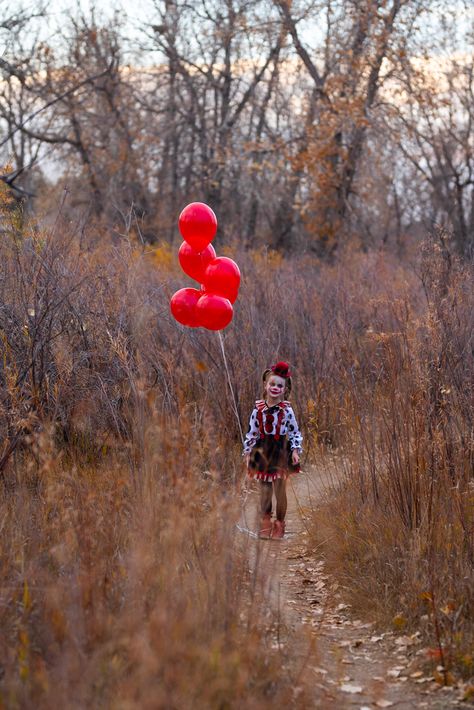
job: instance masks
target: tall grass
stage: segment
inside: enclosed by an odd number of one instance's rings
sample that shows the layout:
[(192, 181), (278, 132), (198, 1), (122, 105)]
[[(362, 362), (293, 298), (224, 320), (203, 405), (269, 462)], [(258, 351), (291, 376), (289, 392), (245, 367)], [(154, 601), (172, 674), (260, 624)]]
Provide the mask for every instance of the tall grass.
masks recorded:
[(368, 307), (364, 330), (349, 333), (340, 343), (340, 375), (346, 391), (340, 417), (344, 433), (343, 457), (338, 460), (340, 488), (327, 504), (325, 511), (314, 518), (318, 536), (331, 538), (325, 550), (333, 570), (347, 590), (353, 604), (401, 628), (420, 627), (432, 657), (445, 668), (444, 681), (452, 668), (470, 677), (474, 672), (473, 650), (474, 638), (474, 297), (472, 264), (459, 263), (449, 252), (445, 235), (426, 243), (415, 268), (421, 287), (413, 293), (403, 282), (393, 295), (393, 283)]
[(1, 388), (0, 535), (0, 703), (9, 707), (240, 707), (259, 708), (274, 703), (304, 705), (304, 693), (294, 697), (290, 674), (281, 672), (286, 659), (272, 641), (276, 618), (262, 593), (259, 574), (253, 570), (250, 549), (234, 527), (239, 515), (238, 486), (242, 469), (237, 423), (232, 413), (216, 334), (194, 333), (179, 328), (170, 318), (168, 300), (179, 279), (165, 249), (147, 253), (132, 243), (113, 244), (95, 234), (75, 233), (59, 222), (51, 233), (26, 232), (7, 220), (1, 244), (0, 285)]
[[(268, 647), (266, 601), (249, 597), (248, 556), (235, 541), (236, 487), (242, 474), (239, 429), (231, 404), (217, 334), (179, 327), (169, 315), (169, 296), (188, 282), (169, 247), (146, 248), (128, 238), (116, 243), (91, 228), (73, 229), (59, 221), (47, 234), (18, 224), (6, 213), (0, 251), (0, 333), (1, 343), (0, 453), (2, 544), (2, 696), (6, 702), (55, 704), (139, 706), (255, 706), (288, 698), (291, 690), (282, 678), (280, 657)], [(455, 260), (443, 235), (427, 242), (421, 254), (403, 263), (387, 253), (347, 250), (331, 265), (304, 254), (287, 259), (272, 251), (242, 251), (237, 244), (217, 249), (236, 257), (244, 277), (232, 324), (224, 333), (226, 356), (243, 426), (260, 389), (261, 371), (278, 358), (289, 360), (296, 375), (292, 401), (304, 426), (306, 463), (331, 456), (344, 483), (325, 508), (314, 515), (317, 534), (330, 541), (325, 552), (330, 566), (359, 606), (386, 619), (398, 614), (406, 625), (424, 620), (424, 634), (446, 661), (472, 672), (473, 604), (473, 312), (472, 266)]]
[[(271, 620), (260, 597), (260, 585), (252, 583), (247, 551), (235, 534), (236, 500), (225, 496), (214, 480), (201, 475), (197, 466), (177, 475), (163, 449), (147, 462), (138, 487), (130, 477), (130, 468), (113, 459), (99, 466), (71, 467), (51, 456), (51, 448), (44, 437), (38, 443), (34, 485), (24, 469), (9, 490), (3, 490), (0, 502), (2, 525), (1, 548), (2, 570), (0, 624), (2, 629), (0, 697), (6, 707), (32, 707), (266, 707), (273, 702), (286, 702), (291, 698), (291, 685), (281, 679), (281, 655), (270, 647)], [(177, 441), (174, 456), (184, 456), (193, 446)]]

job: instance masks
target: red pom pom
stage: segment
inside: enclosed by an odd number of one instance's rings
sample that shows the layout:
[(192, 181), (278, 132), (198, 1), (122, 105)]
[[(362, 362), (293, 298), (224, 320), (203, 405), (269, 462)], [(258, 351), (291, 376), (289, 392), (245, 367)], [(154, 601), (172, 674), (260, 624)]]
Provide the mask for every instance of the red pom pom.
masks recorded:
[(291, 373), (289, 369), (289, 364), (283, 361), (281, 361), (270, 367), (272, 372), (276, 375), (285, 378), (291, 377)]

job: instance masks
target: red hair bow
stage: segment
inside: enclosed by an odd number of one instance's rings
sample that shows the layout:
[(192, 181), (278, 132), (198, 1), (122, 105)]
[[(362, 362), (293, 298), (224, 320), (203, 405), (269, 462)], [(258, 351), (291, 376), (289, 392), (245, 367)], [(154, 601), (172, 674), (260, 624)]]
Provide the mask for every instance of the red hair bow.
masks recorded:
[(270, 367), (271, 371), (276, 375), (285, 378), (291, 377), (291, 373), (289, 369), (289, 364), (283, 361), (281, 361)]

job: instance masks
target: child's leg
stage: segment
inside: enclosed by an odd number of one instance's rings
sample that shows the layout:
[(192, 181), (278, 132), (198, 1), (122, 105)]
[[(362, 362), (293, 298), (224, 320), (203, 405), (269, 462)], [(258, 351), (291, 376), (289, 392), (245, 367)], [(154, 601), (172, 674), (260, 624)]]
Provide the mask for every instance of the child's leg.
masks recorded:
[(267, 515), (271, 514), (272, 510), (272, 497), (273, 491), (271, 482), (261, 481), (261, 492), (260, 497), (261, 511), (262, 515)]
[(267, 539), (271, 538), (273, 525), (271, 520), (272, 502), (272, 496), (273, 492), (272, 483), (270, 482), (261, 481), (260, 498), (261, 519), (260, 524), (259, 537), (262, 538)]
[(286, 481), (287, 479), (282, 478), (274, 479), (273, 485), (275, 493), (276, 499), (276, 520), (283, 522), (285, 519), (287, 508)]

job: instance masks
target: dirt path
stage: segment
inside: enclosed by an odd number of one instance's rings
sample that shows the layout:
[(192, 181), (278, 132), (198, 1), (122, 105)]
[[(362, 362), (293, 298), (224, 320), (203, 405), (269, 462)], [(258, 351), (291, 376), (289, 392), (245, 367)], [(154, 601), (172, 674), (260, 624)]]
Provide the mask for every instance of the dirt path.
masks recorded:
[[(311, 550), (305, 524), (329, 482), (322, 473), (314, 470), (309, 474), (299, 474), (288, 487), (289, 503), (287, 518), (287, 536), (283, 542), (258, 540), (255, 535), (248, 535), (252, 564), (278, 620), (270, 643), (282, 649), (282, 659), (298, 693), (298, 683), (312, 689), (311, 707), (340, 709), (353, 708), (364, 710), (393, 707), (402, 710), (421, 708), (440, 710), (462, 705), (457, 690), (443, 687), (423, 671), (423, 662), (427, 651), (421, 648), (418, 635), (406, 636), (377, 632), (371, 623), (355, 618), (343, 603), (334, 584), (325, 572), (324, 560), (316, 550)], [(258, 490), (256, 485), (247, 499), (240, 526), (252, 532), (256, 530)]]

